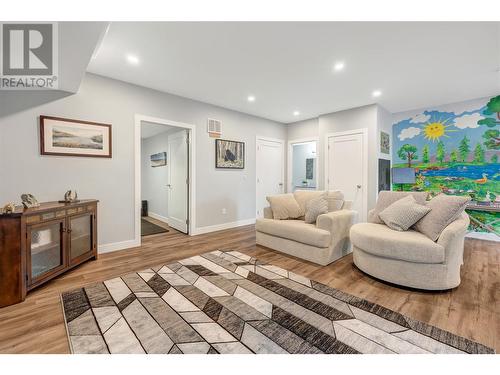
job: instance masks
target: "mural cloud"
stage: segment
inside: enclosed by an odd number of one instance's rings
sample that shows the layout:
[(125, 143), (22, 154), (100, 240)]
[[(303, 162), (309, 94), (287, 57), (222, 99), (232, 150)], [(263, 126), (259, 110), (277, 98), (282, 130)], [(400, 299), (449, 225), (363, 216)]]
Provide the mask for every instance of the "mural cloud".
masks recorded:
[(399, 132), (398, 138), (402, 141), (406, 139), (410, 139), (420, 134), (421, 130), (422, 129), (414, 127), (411, 127), (403, 129), (400, 133)]
[(478, 113), (472, 113), (474, 114), (470, 114), (464, 115), (460, 117), (456, 117), (454, 120), (454, 124), (457, 128), (462, 129), (471, 128), (475, 128), (479, 127), (478, 123), (477, 122), (483, 118), (485, 117)]
[(424, 113), (420, 113), (412, 117), (409, 122), (417, 124), (418, 123), (422, 123), (426, 122), (430, 120), (431, 116)]

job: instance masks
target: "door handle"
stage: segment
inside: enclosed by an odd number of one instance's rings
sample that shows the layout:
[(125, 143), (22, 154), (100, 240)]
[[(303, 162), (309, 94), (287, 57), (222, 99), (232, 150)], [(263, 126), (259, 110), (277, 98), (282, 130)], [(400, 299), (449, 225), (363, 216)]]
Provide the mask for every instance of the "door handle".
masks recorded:
[(359, 189), (363, 186), (359, 184), (357, 185), (356, 185), (358, 189)]
[(283, 183), (279, 183), (279, 186), (283, 186)]
[(170, 184), (165, 185), (169, 188), (171, 188), (173, 186)]

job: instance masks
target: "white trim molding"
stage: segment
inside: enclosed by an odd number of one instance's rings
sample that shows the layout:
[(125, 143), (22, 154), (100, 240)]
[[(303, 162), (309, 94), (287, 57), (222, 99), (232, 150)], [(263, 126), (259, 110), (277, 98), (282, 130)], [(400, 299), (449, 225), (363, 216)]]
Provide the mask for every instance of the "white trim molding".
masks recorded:
[(306, 137), (308, 138), (303, 138), (291, 140), (288, 141), (286, 166), (287, 164), (287, 177), (286, 192), (289, 193), (293, 192), (293, 179), (292, 181), (293, 173), (293, 145), (304, 143), (316, 142), (316, 161), (314, 166), (316, 179), (316, 190), (318, 189), (319, 181), (319, 174), (318, 176), (319, 168), (319, 159), (320, 155), (319, 148), (319, 137)]
[(466, 237), (469, 238), (484, 240), (489, 241), (500, 242), (500, 237), (494, 233), (476, 232), (470, 232), (466, 234)]
[(194, 235), (199, 235), (218, 231), (235, 228), (237, 227), (255, 224), (256, 220), (255, 218), (251, 219), (241, 220), (238, 221), (220, 224), (196, 228), (193, 234)]
[(141, 246), (141, 240), (138, 241), (135, 239), (131, 240), (129, 240), (125, 241), (98, 245), (98, 254), (102, 254), (121, 250), (137, 247)]
[(167, 224), (169, 224), (168, 219), (167, 217), (163, 216), (153, 212), (148, 212), (148, 216), (154, 219), (158, 220)]
[(183, 128), (189, 130), (189, 211), (189, 216), (188, 233), (192, 235), (196, 227), (195, 219), (196, 217), (196, 144), (196, 127), (195, 125), (139, 114), (135, 114), (134, 151), (134, 157), (135, 165), (134, 169), (135, 183), (135, 237), (134, 241), (140, 246), (141, 242), (141, 122), (147, 122)]

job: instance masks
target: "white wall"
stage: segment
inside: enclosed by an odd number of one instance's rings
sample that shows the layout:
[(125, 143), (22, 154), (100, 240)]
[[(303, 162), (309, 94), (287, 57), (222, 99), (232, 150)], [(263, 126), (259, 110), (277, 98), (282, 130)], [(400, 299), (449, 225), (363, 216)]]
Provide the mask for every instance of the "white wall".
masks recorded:
[(168, 184), (169, 155), (167, 154), (167, 166), (152, 167), (150, 160), (151, 155), (162, 152), (167, 152), (168, 146), (168, 142), (169, 132), (165, 132), (142, 140), (141, 145), (141, 200), (148, 200), (148, 212), (164, 218), (168, 218), (168, 197), (166, 185)]
[[(33, 193), (40, 201), (59, 200), (67, 189), (76, 189), (81, 198), (99, 198), (99, 244), (106, 244), (134, 240), (134, 117), (136, 113), (197, 125), (196, 158), (196, 202), (197, 206), (196, 225), (200, 227), (228, 223), (255, 218), (255, 192), (256, 188), (255, 169), (255, 135), (286, 139), (286, 127), (282, 124), (203, 103), (87, 73), (77, 94), (57, 99), (46, 93), (39, 93), (39, 100), (24, 100), (25, 96), (20, 95), (15, 112), (9, 111), (0, 120), (0, 202), (20, 201), (20, 194), (27, 192)], [(38, 117), (43, 114), (113, 124), (113, 159), (40, 156)], [(215, 153), (214, 139), (207, 136), (206, 129), (206, 118), (220, 119), (223, 124), (223, 138), (243, 141), (246, 145), (246, 162), (244, 170), (216, 170), (214, 165)], [(221, 208), (227, 208), (227, 214), (222, 215)]]

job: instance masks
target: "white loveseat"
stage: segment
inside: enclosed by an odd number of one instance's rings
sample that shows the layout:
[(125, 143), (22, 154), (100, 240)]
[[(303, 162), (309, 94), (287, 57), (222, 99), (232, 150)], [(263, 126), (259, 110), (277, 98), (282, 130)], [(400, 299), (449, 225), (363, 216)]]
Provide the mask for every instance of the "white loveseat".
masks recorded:
[(379, 279), (396, 284), (419, 289), (432, 290), (444, 290), (456, 287), (460, 284), (460, 268), (463, 262), (464, 239), (469, 223), (469, 216), (465, 212), (446, 227), (435, 242), (420, 232), (413, 230), (401, 232), (393, 230), (383, 224), (373, 223), (359, 223), (353, 226), (350, 231), (350, 236), (353, 247), (353, 256), (354, 264), (361, 270)]
[[(357, 213), (350, 209), (352, 202), (344, 200), (343, 194), (338, 191), (330, 191), (328, 194), (329, 212), (318, 216), (315, 224), (308, 224), (301, 218), (293, 220), (275, 220), (270, 207), (264, 208), (264, 217), (256, 220), (256, 240), (257, 244), (321, 265), (326, 265), (349, 253), (350, 249), (349, 232), (357, 217)], [(304, 210), (308, 200), (317, 197), (322, 191), (299, 191), (293, 193), (300, 205)]]

